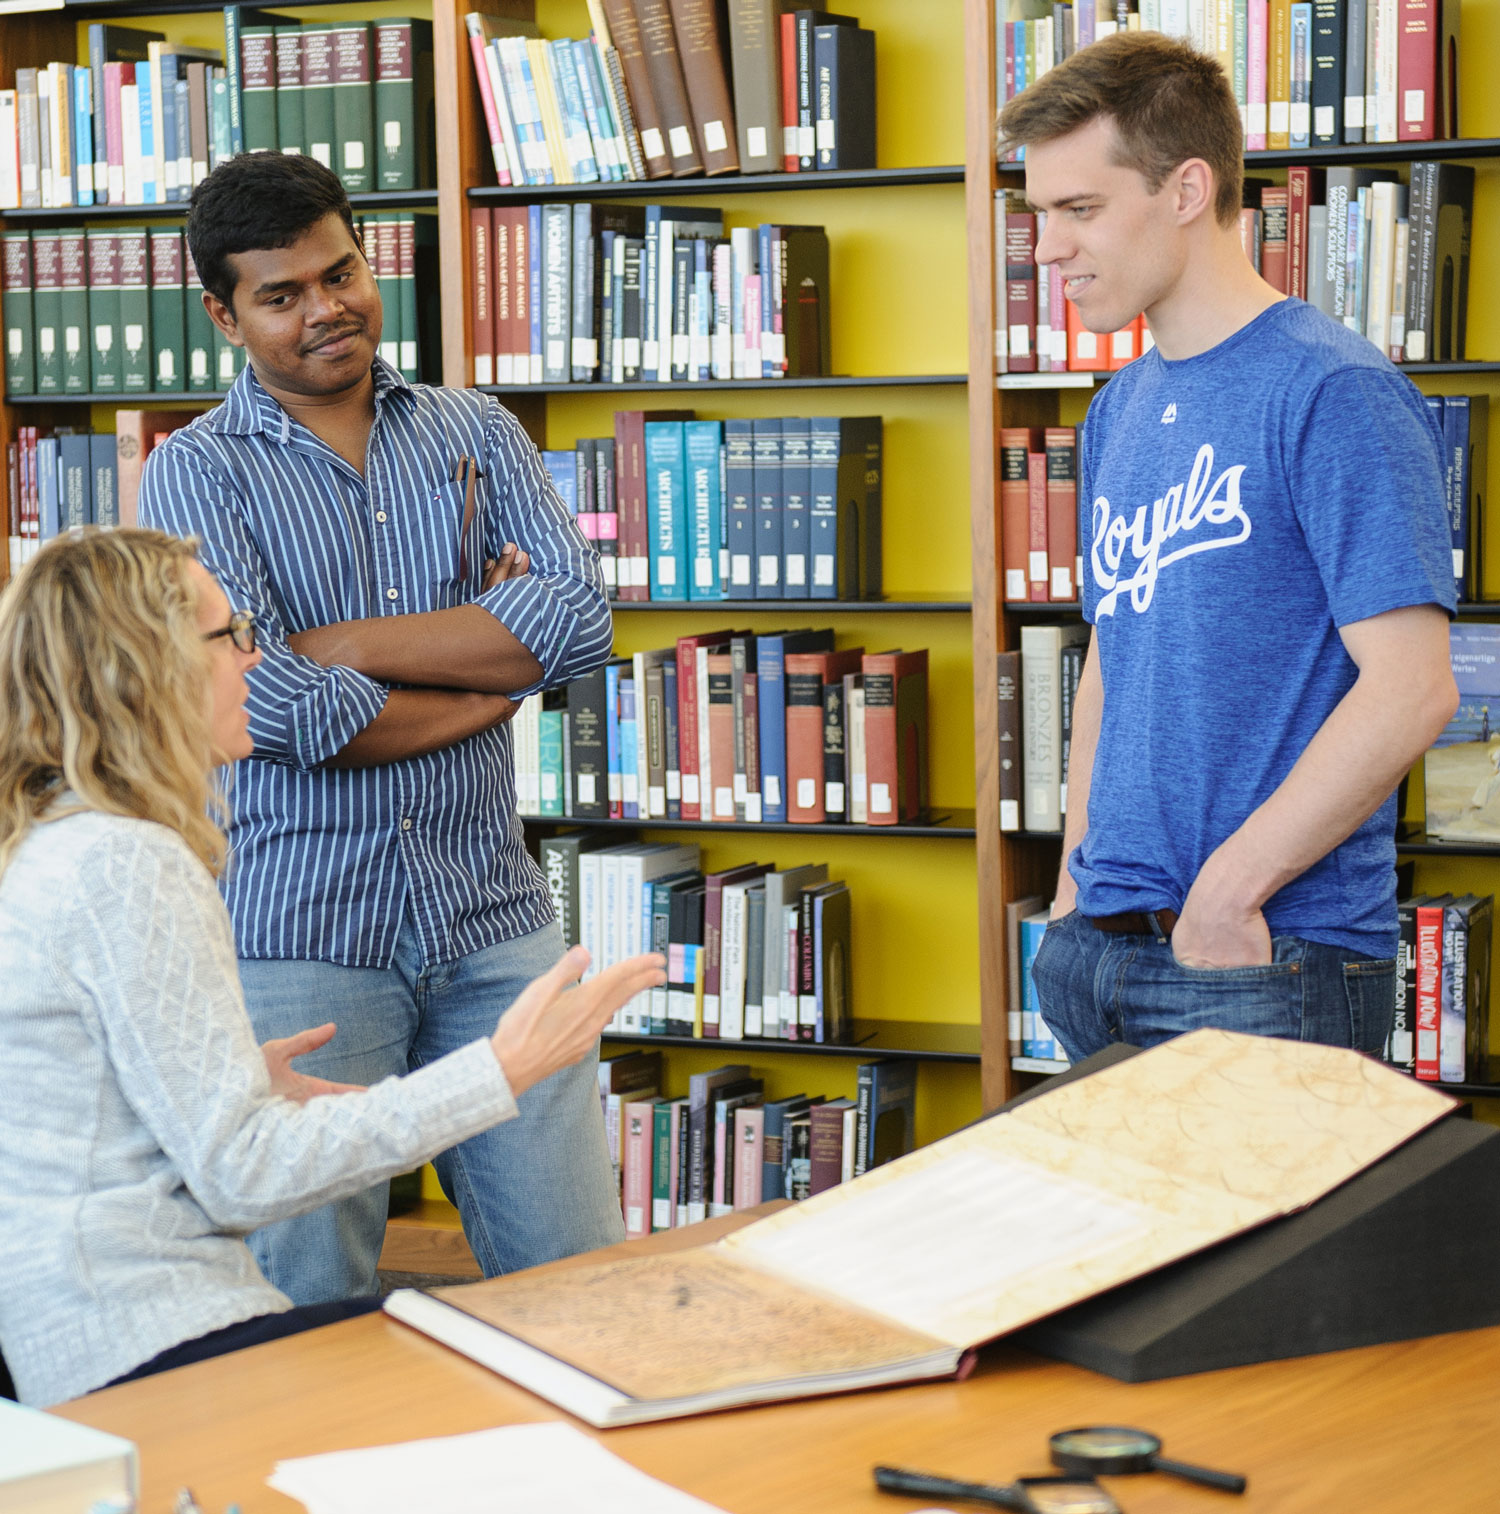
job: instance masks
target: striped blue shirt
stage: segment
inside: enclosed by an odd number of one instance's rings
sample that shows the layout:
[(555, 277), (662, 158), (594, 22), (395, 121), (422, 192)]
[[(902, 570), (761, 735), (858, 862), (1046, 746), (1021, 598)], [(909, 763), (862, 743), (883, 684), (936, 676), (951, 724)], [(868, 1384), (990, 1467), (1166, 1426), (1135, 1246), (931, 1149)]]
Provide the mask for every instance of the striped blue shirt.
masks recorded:
[[(554, 916), (543, 878), (525, 848), (515, 802), (511, 729), (504, 723), (437, 753), (376, 767), (348, 770), (322, 765), (379, 715), (388, 688), (346, 667), (326, 668), (289, 650), (288, 635), (339, 621), (427, 612), (472, 602), (489, 610), (542, 663), (543, 679), (526, 692), (567, 682), (599, 666), (610, 654), (611, 620), (596, 558), (559, 499), (520, 423), (493, 398), (472, 391), (411, 385), (379, 358), (374, 365), (375, 409), (364, 476), (279, 406), (246, 368), (219, 405), (149, 454), (138, 503), (139, 523), (202, 540), (201, 555), (234, 606), (255, 612), (264, 660), (249, 676), (254, 756), (236, 765), (233, 788), (233, 860), (223, 887), (241, 957), (315, 959), (353, 966), (390, 966), (403, 913), (411, 912), (427, 963), (443, 963), (537, 929)], [(530, 573), (481, 592), (483, 566), (510, 540), (531, 554)], [(469, 539), (460, 544), (464, 501), (454, 470), (462, 454), (477, 457), (483, 467)]]

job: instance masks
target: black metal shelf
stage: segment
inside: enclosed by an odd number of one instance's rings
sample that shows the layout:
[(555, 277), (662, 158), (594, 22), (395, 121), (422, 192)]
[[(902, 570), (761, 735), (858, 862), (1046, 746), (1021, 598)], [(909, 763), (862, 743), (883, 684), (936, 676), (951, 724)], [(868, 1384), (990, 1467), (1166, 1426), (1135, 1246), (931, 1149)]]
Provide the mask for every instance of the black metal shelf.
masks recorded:
[[(163, 204), (118, 204), (20, 209), (8, 209), (0, 213), (6, 222), (23, 222), (29, 224), (46, 224), (106, 219), (116, 221), (183, 220), (188, 212), (188, 202), (184, 200)], [(348, 196), (354, 212), (409, 208), (437, 208), (437, 190), (422, 190), (357, 193)], [(112, 5), (109, 13), (116, 13)]]
[(1004, 612), (1023, 618), (1038, 618), (1060, 615), (1074, 618), (1082, 613), (1079, 601), (1034, 602), (1012, 601), (1002, 601), (1001, 607)]
[(1458, 361), (1396, 364), (1398, 371), (1413, 377), (1449, 374), (1480, 374), (1500, 372), (1500, 362), (1483, 360)]
[(731, 1039), (668, 1035), (605, 1033), (603, 1039), (633, 1046), (666, 1046), (702, 1049), (739, 1056), (784, 1053), (867, 1058), (872, 1056), (936, 1062), (978, 1064), (980, 1060), (980, 1029), (978, 1025), (855, 1019), (850, 1041), (834, 1043), (757, 1038)]
[[(1500, 138), (1461, 139), (1352, 144), (1245, 152), (1243, 156), (1246, 169), (1347, 164), (1404, 163), (1419, 160), (1484, 160), (1500, 157)], [(999, 164), (1000, 175), (1024, 173), (1024, 162)]]
[(691, 821), (663, 819), (587, 819), (575, 817), (522, 817), (526, 824), (534, 826), (571, 827), (593, 830), (617, 830), (630, 833), (646, 830), (670, 830), (767, 834), (973, 839), (976, 835), (974, 810), (943, 810), (935, 811), (927, 822), (884, 825), (833, 823), (762, 823), (715, 821)]
[(1007, 839), (1034, 840), (1055, 842), (1062, 840), (1064, 834), (1061, 830), (1055, 831), (1038, 831), (1021, 829), (1002, 832)]
[(744, 613), (767, 612), (778, 613), (795, 612), (816, 615), (826, 613), (970, 613), (973, 604), (969, 598), (925, 596), (909, 599), (847, 600), (812, 599), (729, 599), (680, 602), (610, 600), (611, 611), (643, 612)]
[(1405, 837), (1397, 836), (1396, 848), (1399, 853), (1415, 855), (1464, 857), (1500, 857), (1500, 842), (1490, 843), (1471, 840), (1446, 840), (1428, 837), (1424, 832)]
[(965, 179), (962, 165), (937, 166), (763, 174), (560, 185), (478, 186), (466, 191), (470, 203), (520, 204), (603, 199), (638, 199), (653, 201), (661, 198), (716, 197), (725, 194), (896, 187), (937, 184), (961, 184)]
[(660, 382), (644, 380), (632, 383), (570, 383), (472, 386), (484, 392), (499, 395), (560, 394), (590, 395), (619, 393), (702, 392), (729, 390), (748, 390), (765, 391), (814, 388), (858, 388), (928, 386), (962, 386), (968, 383), (967, 374), (916, 374), (912, 375), (854, 376), (846, 375), (798, 378), (713, 380)]
[(1491, 618), (1500, 617), (1500, 600), (1485, 602), (1468, 602), (1458, 604), (1456, 611), (1457, 618), (1461, 620), (1486, 620)]

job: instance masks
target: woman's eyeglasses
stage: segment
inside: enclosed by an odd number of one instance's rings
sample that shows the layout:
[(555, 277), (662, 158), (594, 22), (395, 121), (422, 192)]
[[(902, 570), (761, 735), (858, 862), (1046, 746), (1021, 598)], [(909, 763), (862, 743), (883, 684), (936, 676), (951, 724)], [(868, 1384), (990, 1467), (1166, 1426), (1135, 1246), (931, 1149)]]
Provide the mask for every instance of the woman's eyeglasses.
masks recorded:
[(255, 615), (246, 609), (232, 613), (226, 626), (204, 635), (203, 640), (209, 641), (228, 636), (237, 650), (246, 655), (252, 654), (257, 648)]

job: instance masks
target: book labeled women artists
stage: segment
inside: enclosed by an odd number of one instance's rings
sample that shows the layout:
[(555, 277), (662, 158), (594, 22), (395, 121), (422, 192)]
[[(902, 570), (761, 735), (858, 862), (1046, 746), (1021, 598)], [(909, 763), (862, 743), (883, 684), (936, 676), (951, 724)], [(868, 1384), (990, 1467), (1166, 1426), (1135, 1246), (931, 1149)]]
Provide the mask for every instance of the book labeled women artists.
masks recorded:
[(1204, 1029), (1115, 1064), (714, 1241), (689, 1249), (538, 1268), (478, 1284), (390, 1295), (386, 1311), (600, 1428), (726, 1408), (961, 1373), (972, 1347), (1318, 1199), (1419, 1132), (1451, 1108), (1453, 1100), (1355, 1052)]

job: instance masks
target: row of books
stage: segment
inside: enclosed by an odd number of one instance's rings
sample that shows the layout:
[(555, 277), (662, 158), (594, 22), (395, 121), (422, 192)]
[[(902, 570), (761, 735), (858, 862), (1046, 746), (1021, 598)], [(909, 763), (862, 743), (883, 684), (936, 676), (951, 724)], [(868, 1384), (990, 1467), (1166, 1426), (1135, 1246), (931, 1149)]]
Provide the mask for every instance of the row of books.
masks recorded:
[(1427, 835), (1438, 840), (1500, 844), (1500, 623), (1454, 623), (1449, 627), (1451, 668), (1460, 698), (1457, 709), (1424, 758), (1424, 822)]
[(693, 820), (729, 824), (848, 824), (878, 826), (920, 822), (929, 810), (927, 650), (868, 653), (859, 647), (835, 651), (831, 629), (761, 633), (718, 631), (683, 636), (675, 646), (619, 658), (559, 690), (525, 701), (513, 719), (519, 813), (537, 818)]
[(748, 1064), (731, 1064), (690, 1076), (688, 1095), (675, 1098), (660, 1094), (664, 1078), (660, 1051), (640, 1050), (601, 1060), (599, 1074), (601, 1102), (629, 1240), (777, 1198), (801, 1200), (910, 1152), (914, 1146), (916, 1063), (886, 1059), (859, 1064), (855, 1099), (800, 1095), (767, 1101), (763, 1078), (754, 1076)]
[(812, 10), (785, 10), (774, 0), (752, 0), (729, 7), (727, 16), (710, 0), (589, 0), (590, 38), (544, 40), (535, 24), (473, 12), (465, 17), (477, 85), (499, 185), (530, 185), (631, 181), (733, 173), (869, 168), (875, 165), (875, 37), (853, 18)]
[(1008, 968), (1007, 1023), (1010, 1058), (1019, 1070), (1047, 1072), (1061, 1071), (1070, 1063), (1041, 1013), (1031, 970), (1050, 917), (1051, 903), (1039, 894), (1008, 901), (1004, 908)]
[(1458, 0), (1136, 0), (996, 0), (996, 80), (1003, 104), (1080, 48), (1121, 28), (1154, 31), (1180, 37), (1220, 63), (1239, 103), (1246, 151), (1457, 138), (1457, 47), (1460, 13)]
[(1086, 657), (1089, 627), (1077, 624), (1023, 626), (1018, 650), (997, 653), (998, 740), (1000, 797), (1000, 824), (1002, 831), (1058, 832), (1067, 811), (1068, 767), (1074, 703)]
[(586, 203), (470, 208), (475, 384), (524, 384), (674, 382), (823, 376), (831, 372), (829, 250), (823, 227), (762, 224), (725, 229), (723, 210), (704, 207), (611, 205)]
[(171, 432), (194, 419), (194, 413), (120, 409), (115, 412), (116, 431), (112, 435), (65, 427), (44, 435), (36, 426), (21, 426), (7, 448), (7, 542), (10, 571), (13, 575), (46, 542), (64, 530), (90, 525), (133, 524), (145, 456)]
[(542, 839), (537, 853), (566, 941), (588, 948), (592, 961), (588, 977), (640, 952), (653, 949), (668, 958), (667, 984), (641, 993), (618, 1011), (609, 1028), (616, 1034), (843, 1044), (851, 1031), (851, 914), (848, 884), (829, 878), (826, 863), (779, 871), (757, 862), (704, 874), (697, 844), (623, 843), (612, 845), (596, 832), (566, 832)]
[(1078, 602), (1082, 570), (1077, 541), (1077, 433), (1072, 426), (1002, 428), (1000, 439), (1000, 497), (1003, 597), (1006, 602)]
[(1486, 1081), (1488, 1073), (1490, 975), (1494, 914), (1494, 896), (1444, 895), (1407, 897), (1398, 903), (1400, 934), (1397, 959), (1395, 1013), (1384, 1053), (1385, 1060), (1422, 1080), (1455, 1083)]
[(1038, 240), (1045, 230), (1046, 213), (1029, 211), (1024, 195), (1013, 191), (998, 191), (994, 198), (995, 276), (995, 356), (997, 373), (1060, 372), (1064, 371), (1111, 372), (1123, 367), (1154, 345), (1150, 333), (1140, 315), (1114, 333), (1103, 335), (1088, 330), (1081, 322), (1071, 301), (1066, 300), (1061, 266), (1055, 263), (1040, 267), (1035, 263)]
[(1264, 278), (1280, 290), (1305, 300), (1371, 340), (1395, 362), (1461, 361), (1465, 358), (1470, 244), (1475, 184), (1473, 167), (1421, 159), (1409, 165), (1409, 183), (1402, 183), (1394, 169), (1293, 167), (1284, 186), (1257, 179), (1248, 180), (1240, 227), (1247, 253)]
[(726, 599), (878, 599), (882, 584), (882, 420), (879, 416), (695, 420), (691, 411), (616, 411), (613, 437), (580, 439), (573, 448), (543, 451), (542, 457), (558, 493), (598, 552), (610, 597), (626, 601), (711, 602)]
[[(177, 226), (6, 229), (0, 237), (0, 292), (3, 296), (6, 393), (13, 395), (130, 394), (227, 390), (245, 364), (244, 349), (231, 344), (208, 316), (183, 231)], [(414, 381), (421, 367), (418, 264), (435, 252), (435, 219), (410, 212), (391, 212), (356, 219), (385, 307), (380, 354)]]
[(89, 24), (87, 64), (60, 61), (16, 70), (14, 87), (0, 90), (0, 209), (181, 204), (216, 165), (241, 151), (266, 150), (309, 154), (337, 172), (348, 192), (413, 190), (435, 184), (431, 23), (407, 18), (291, 23), (284, 17), (234, 6), (226, 7), (223, 51), (169, 43), (160, 32), (107, 23)]

